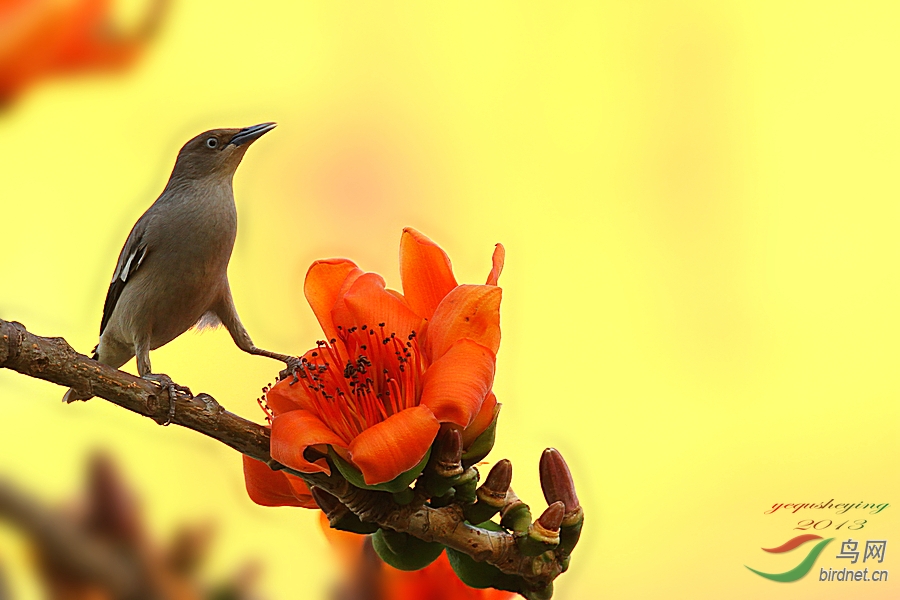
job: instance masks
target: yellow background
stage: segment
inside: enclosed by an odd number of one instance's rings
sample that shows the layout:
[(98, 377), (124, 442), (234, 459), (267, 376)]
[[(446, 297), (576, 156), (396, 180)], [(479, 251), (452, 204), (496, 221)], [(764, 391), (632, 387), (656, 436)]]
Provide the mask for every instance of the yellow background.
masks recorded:
[[(494, 459), (511, 458), (518, 495), (542, 510), (536, 464), (544, 446), (559, 447), (571, 465), (588, 520), (570, 571), (558, 580), (556, 598), (889, 598), (900, 591), (900, 504), (872, 517), (856, 539), (887, 539), (888, 583), (817, 583), (819, 566), (837, 567), (838, 536), (805, 580), (781, 585), (753, 576), (743, 565), (774, 572), (793, 568), (810, 546), (779, 557), (761, 552), (794, 536), (799, 518), (830, 518), (833, 514), (762, 515), (775, 502), (900, 502), (897, 383), (900, 232), (900, 98), (898, 81), (900, 15), (894, 3), (762, 2), (412, 3), (224, 2), (217, 0), (175, 0), (161, 34), (135, 69), (123, 76), (95, 76), (43, 82), (0, 116), (0, 317), (22, 321), (36, 334), (63, 336), (83, 353), (93, 348), (107, 282), (128, 229), (162, 189), (180, 144), (204, 129), (276, 120), (280, 126), (250, 149), (234, 180), (241, 228), (229, 270), (236, 304), (257, 345), (278, 351), (302, 353), (320, 336), (302, 294), (302, 277), (312, 259), (343, 254), (399, 286), (397, 255), (401, 227), (414, 225), (448, 250), (460, 282), (484, 282), (495, 241), (507, 247), (496, 393), (504, 405)], [(112, 450), (142, 497), (148, 521), (160, 537), (180, 522), (207, 518), (219, 523), (211, 573), (227, 573), (247, 557), (265, 562), (263, 589), (270, 598), (323, 597), (338, 572), (311, 510), (257, 508), (244, 493), (239, 458), (225, 447), (178, 427), (163, 428), (100, 400), (63, 406), (56, 386), (0, 370), (0, 473), (57, 502), (79, 487), (86, 453), (95, 446)], [(270, 360), (241, 354), (224, 331), (185, 335), (152, 355), (154, 369), (220, 400), (231, 411), (261, 421), (255, 398), (280, 368)], [(35, 594), (21, 537), (0, 524), (0, 554), (22, 595)], [(143, 3), (121, 5), (118, 19), (134, 19)]]

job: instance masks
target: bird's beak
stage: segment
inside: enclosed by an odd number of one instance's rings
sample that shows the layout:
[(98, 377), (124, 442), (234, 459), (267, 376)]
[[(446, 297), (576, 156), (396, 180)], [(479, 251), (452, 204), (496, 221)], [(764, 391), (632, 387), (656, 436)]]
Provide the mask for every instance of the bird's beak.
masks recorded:
[(276, 124), (273, 122), (268, 122), (244, 128), (234, 135), (228, 144), (238, 146), (254, 141), (269, 131), (275, 128)]

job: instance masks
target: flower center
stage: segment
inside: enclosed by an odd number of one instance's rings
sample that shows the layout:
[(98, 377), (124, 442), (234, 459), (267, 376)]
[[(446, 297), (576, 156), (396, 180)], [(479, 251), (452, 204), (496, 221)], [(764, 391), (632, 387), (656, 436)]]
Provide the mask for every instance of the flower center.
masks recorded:
[(303, 359), (297, 377), (320, 418), (348, 443), (366, 429), (405, 409), (418, 405), (422, 386), (422, 376), (426, 367), (414, 330), (404, 339), (393, 332), (385, 333), (385, 323), (380, 323), (377, 329), (366, 325), (346, 329), (338, 326), (338, 339), (317, 342), (317, 349)]

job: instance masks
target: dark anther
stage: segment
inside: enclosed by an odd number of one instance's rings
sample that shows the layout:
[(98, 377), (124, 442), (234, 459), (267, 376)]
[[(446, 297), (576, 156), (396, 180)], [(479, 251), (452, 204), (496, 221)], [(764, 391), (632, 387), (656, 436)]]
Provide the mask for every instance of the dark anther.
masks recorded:
[(344, 370), (343, 375), (345, 378), (350, 379), (357, 371), (357, 367), (348, 360)]
[(361, 327), (361, 330), (365, 331), (367, 329), (367, 325), (365, 324), (364, 323)]
[(385, 328), (385, 324), (386, 323), (382, 322), (378, 324), (378, 326), (383, 328), (384, 326)]

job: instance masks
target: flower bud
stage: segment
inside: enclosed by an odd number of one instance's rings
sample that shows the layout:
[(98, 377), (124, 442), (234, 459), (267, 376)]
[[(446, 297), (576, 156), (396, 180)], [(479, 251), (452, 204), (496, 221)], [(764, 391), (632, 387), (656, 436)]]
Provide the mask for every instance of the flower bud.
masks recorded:
[(512, 473), (512, 463), (507, 459), (502, 459), (493, 466), (487, 476), (484, 483), (477, 491), (477, 496), (479, 500), (499, 509), (505, 504), (506, 497), (511, 483)]
[(551, 532), (558, 532), (560, 528), (565, 512), (564, 505), (562, 502), (558, 501), (550, 505), (541, 515), (536, 522), (544, 531)]
[(460, 431), (456, 429), (449, 428), (442, 432), (439, 438), (436, 446), (435, 461), (435, 470), (438, 475), (442, 477), (451, 477), (459, 475), (463, 473), (463, 467), (461, 463), (462, 453), (462, 437)]
[(506, 503), (506, 497), (511, 482), (512, 472), (512, 463), (507, 459), (503, 459), (494, 465), (488, 474), (483, 485), (477, 489), (476, 494), (477, 500), (475, 504), (465, 508), (465, 516), (470, 523), (477, 524), (488, 520), (496, 514)]
[(562, 502), (556, 502), (549, 507), (544, 512), (535, 522), (530, 524), (527, 531), (527, 536), (520, 536), (516, 538), (517, 545), (522, 553), (529, 556), (537, 556), (549, 550), (555, 549), (560, 543), (560, 526), (564, 513), (564, 506)]
[(583, 511), (576, 494), (573, 480), (569, 469), (561, 454), (555, 448), (548, 448), (542, 454), (539, 468), (541, 485), (546, 501), (550, 504), (559, 501), (563, 502), (565, 509), (565, 515), (563, 519), (563, 526), (572, 526), (583, 520)]

